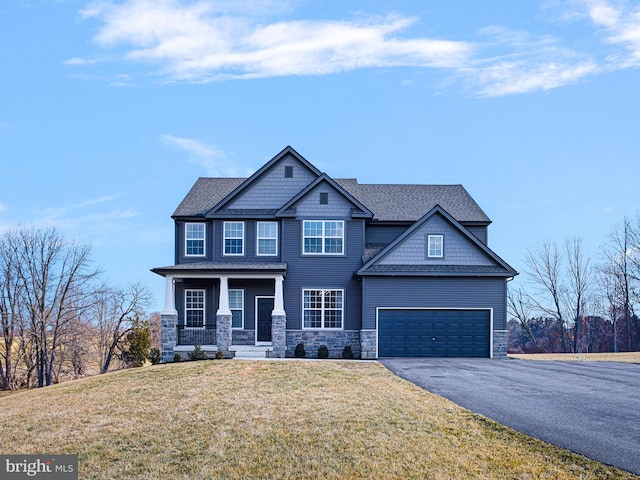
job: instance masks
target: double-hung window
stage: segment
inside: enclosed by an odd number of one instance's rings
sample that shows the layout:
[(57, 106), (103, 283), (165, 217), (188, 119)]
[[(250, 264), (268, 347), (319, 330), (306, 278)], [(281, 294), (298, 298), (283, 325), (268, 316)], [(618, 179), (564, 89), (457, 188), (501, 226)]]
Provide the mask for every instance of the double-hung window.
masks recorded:
[(224, 255), (235, 255), (239, 256), (244, 255), (244, 222), (224, 222)]
[(205, 256), (205, 223), (185, 223), (185, 252), (186, 256)]
[(277, 256), (278, 230), (278, 222), (257, 222), (257, 256)]
[(343, 329), (343, 299), (344, 291), (340, 289), (303, 289), (303, 328), (308, 329)]
[(205, 320), (205, 289), (187, 289), (185, 292), (185, 326), (188, 328), (203, 328)]
[(344, 221), (332, 220), (305, 220), (303, 223), (303, 254), (330, 255), (341, 255), (344, 251)]
[(443, 235), (428, 235), (427, 254), (428, 258), (443, 258)]
[(232, 329), (240, 329), (244, 328), (244, 289), (229, 289), (229, 307), (231, 311), (232, 315)]

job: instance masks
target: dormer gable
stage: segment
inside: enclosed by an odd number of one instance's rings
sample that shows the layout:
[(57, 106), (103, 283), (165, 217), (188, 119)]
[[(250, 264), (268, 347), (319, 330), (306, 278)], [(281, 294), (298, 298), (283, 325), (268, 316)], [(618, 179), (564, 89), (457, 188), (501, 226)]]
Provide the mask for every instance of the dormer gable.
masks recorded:
[(394, 241), (363, 265), (358, 271), (358, 275), (418, 275), (449, 276), (468, 275), (509, 277), (517, 275), (514, 269), (498, 256), (450, 215), (441, 206), (436, 205)]
[(271, 215), (321, 175), (320, 171), (297, 152), (290, 146), (289, 145), (231, 192), (207, 213), (207, 217), (227, 217), (236, 215), (249, 216)]
[(373, 218), (373, 213), (365, 206), (326, 174), (323, 173), (276, 212), (276, 217), (294, 217), (299, 216), (314, 217), (329, 216), (333, 218)]

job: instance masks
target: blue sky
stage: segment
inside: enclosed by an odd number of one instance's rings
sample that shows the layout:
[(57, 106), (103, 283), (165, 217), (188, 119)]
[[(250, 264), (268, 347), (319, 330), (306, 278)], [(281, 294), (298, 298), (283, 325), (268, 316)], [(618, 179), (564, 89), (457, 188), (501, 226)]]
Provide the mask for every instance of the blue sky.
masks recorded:
[(333, 178), (356, 177), (362, 183), (402, 183), (463, 184), (493, 221), (489, 234), (489, 246), (520, 272), (526, 253), (546, 240), (562, 243), (566, 237), (581, 236), (593, 258), (615, 224), (638, 213), (640, 89), (640, 4), (625, 0), (502, 1), (252, 1), (157, 1), (2, 0), (0, 12), (0, 230), (16, 224), (55, 225), (67, 236), (92, 244), (94, 262), (116, 286), (140, 280), (155, 293), (157, 309), (162, 308), (164, 281), (148, 269), (173, 263), (173, 225), (170, 215), (198, 176), (248, 176), (288, 144)]

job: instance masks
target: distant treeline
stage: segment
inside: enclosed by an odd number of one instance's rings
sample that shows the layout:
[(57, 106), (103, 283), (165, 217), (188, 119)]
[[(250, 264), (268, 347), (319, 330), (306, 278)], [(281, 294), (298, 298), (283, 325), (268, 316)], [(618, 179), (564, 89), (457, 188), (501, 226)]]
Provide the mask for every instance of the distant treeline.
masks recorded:
[(508, 348), (511, 353), (581, 353), (640, 351), (640, 320), (636, 314), (640, 305), (640, 215), (633, 219), (626, 218), (613, 228), (606, 241), (599, 249), (596, 256), (588, 256), (584, 250), (582, 240), (578, 237), (567, 239), (561, 247), (549, 240), (527, 254), (521, 287), (509, 289), (508, 304), (510, 319), (508, 324), (509, 338)]

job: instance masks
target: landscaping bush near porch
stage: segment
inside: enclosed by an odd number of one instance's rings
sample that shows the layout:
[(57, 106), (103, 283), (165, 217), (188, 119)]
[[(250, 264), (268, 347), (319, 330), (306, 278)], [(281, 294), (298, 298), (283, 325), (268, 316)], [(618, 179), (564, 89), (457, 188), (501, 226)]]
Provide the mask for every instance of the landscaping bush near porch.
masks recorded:
[(136, 478), (141, 479), (223, 478), (228, 479), (463, 479), (480, 478), (503, 479), (631, 479), (636, 477), (512, 431), (398, 378), (376, 362), (308, 361), (244, 361), (236, 360), (175, 363), (113, 373), (0, 398), (4, 416), (0, 428), (4, 454), (58, 453), (79, 454), (80, 479)]

